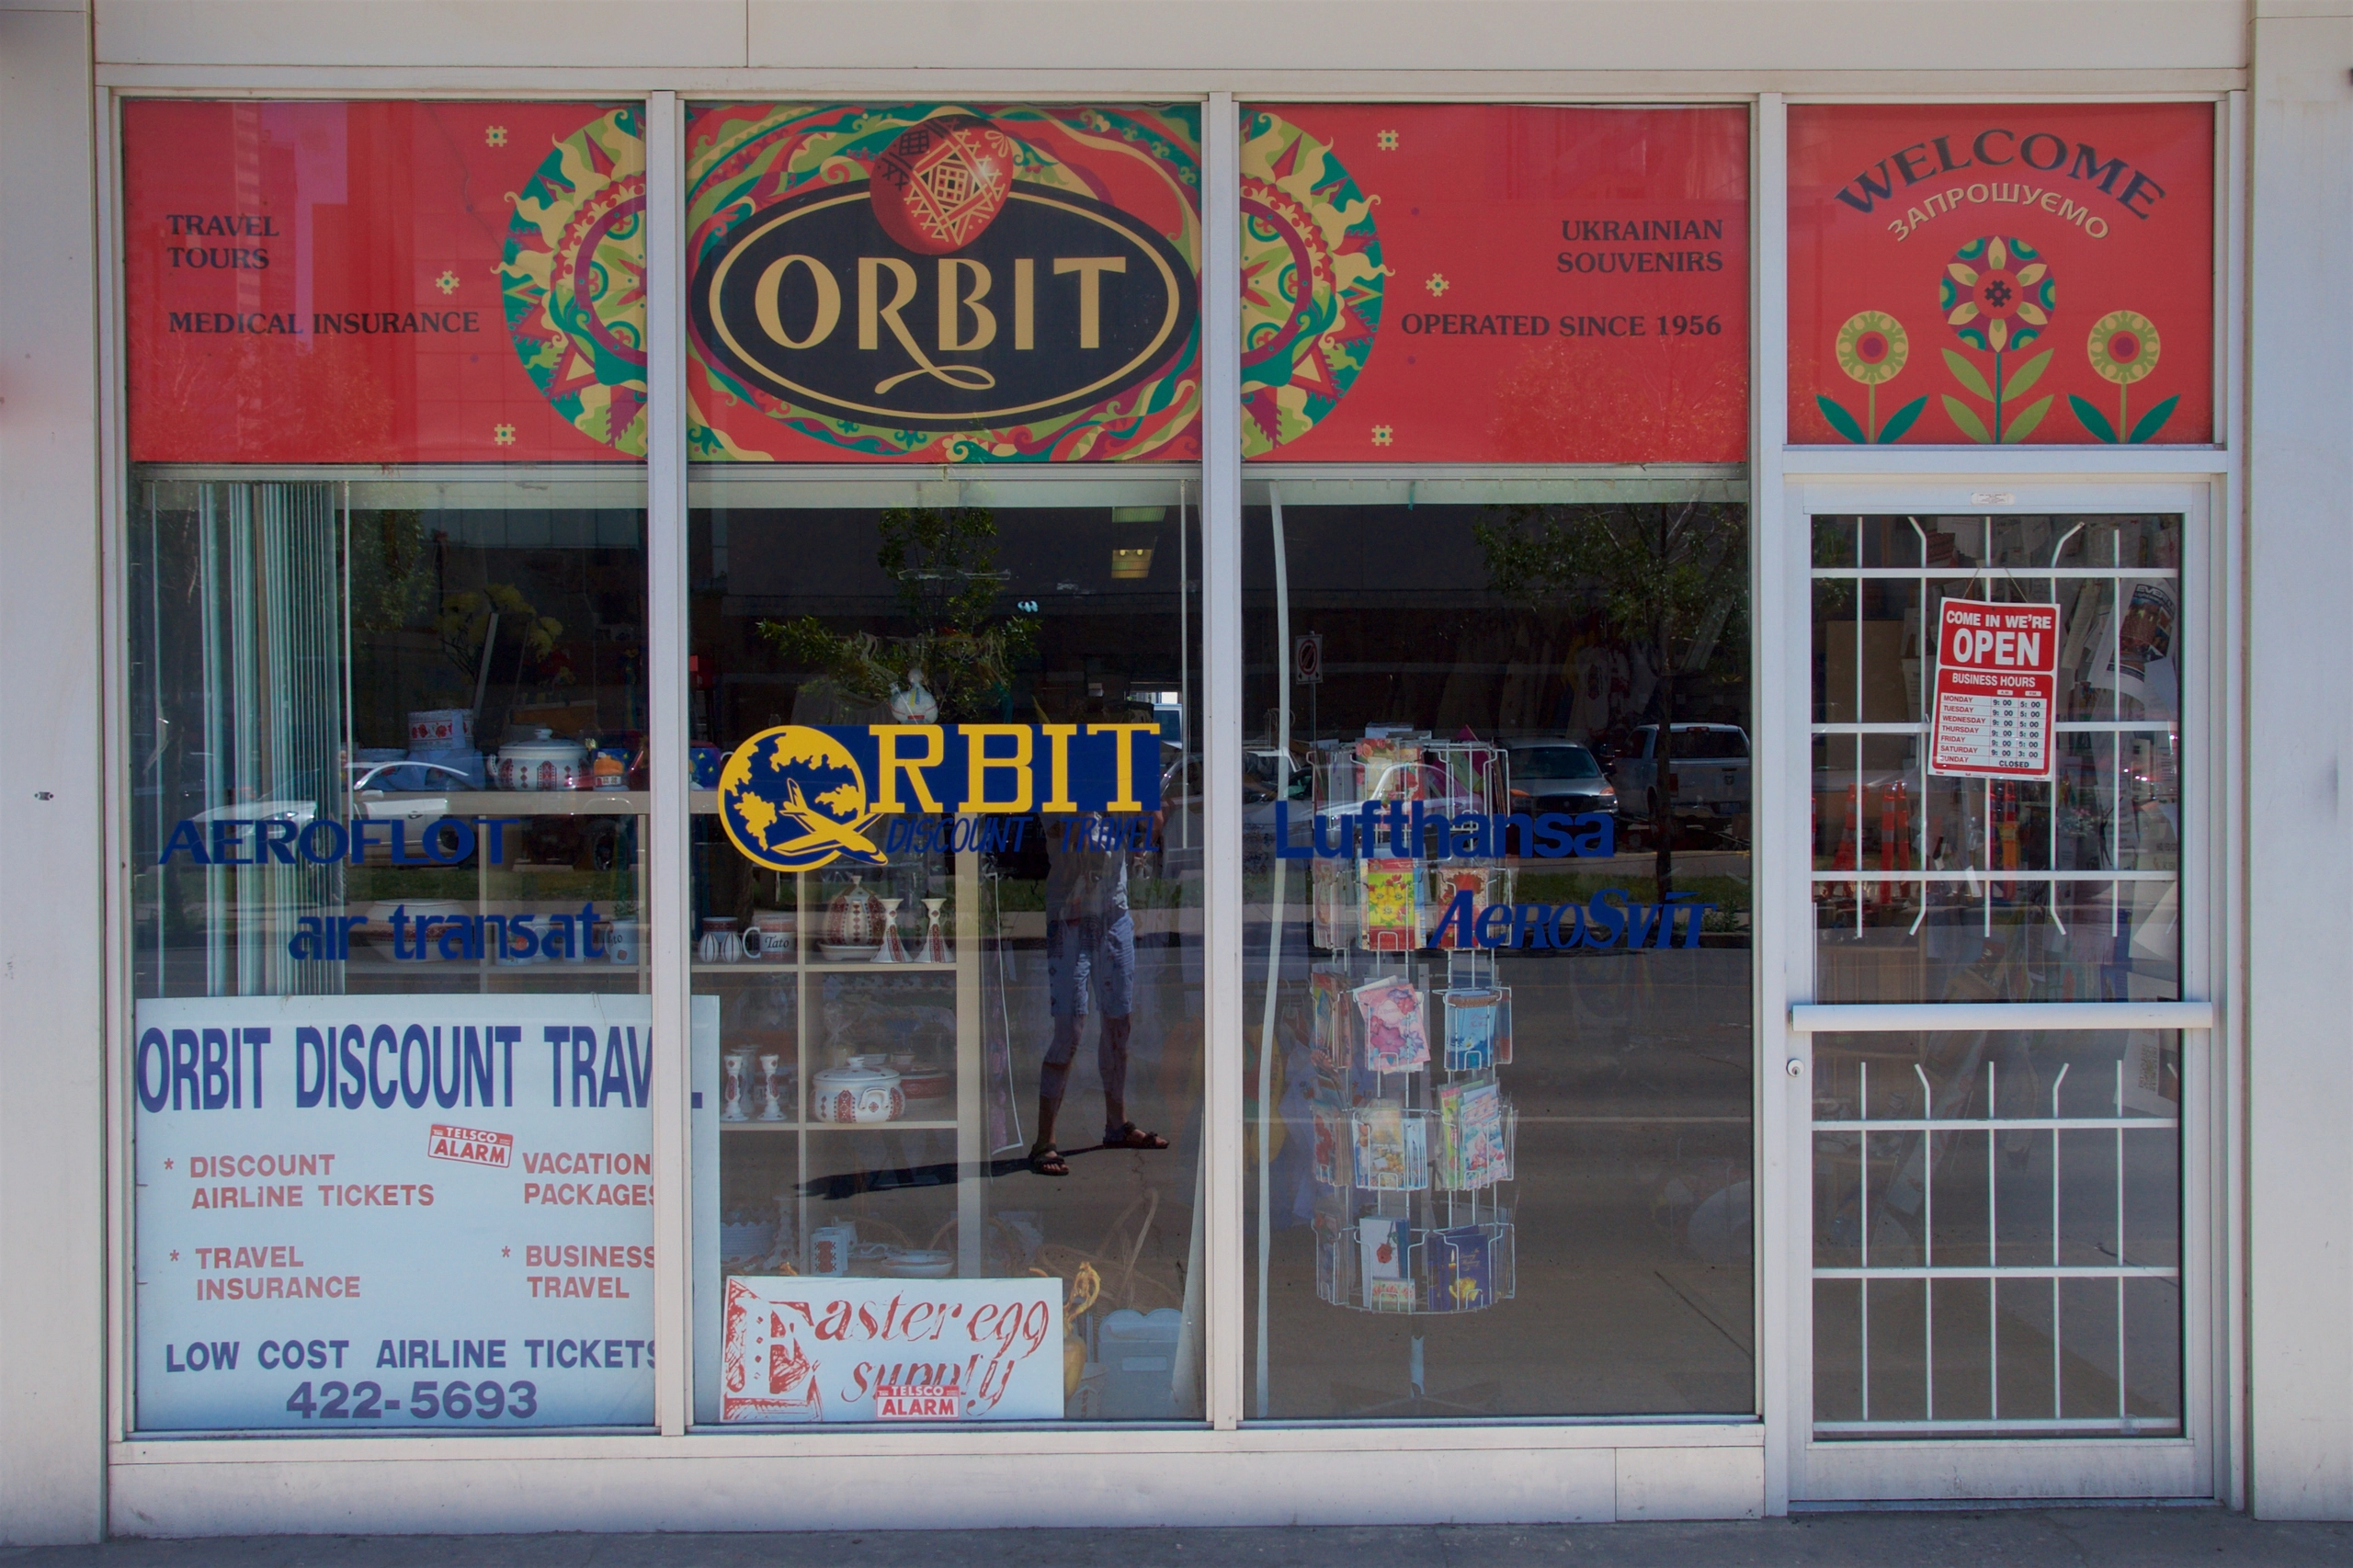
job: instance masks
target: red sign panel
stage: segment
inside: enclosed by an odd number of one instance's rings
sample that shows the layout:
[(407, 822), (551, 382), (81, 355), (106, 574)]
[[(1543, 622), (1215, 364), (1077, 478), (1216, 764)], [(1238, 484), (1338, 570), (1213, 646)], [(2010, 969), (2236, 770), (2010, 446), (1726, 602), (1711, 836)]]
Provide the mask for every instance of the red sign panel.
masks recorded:
[(1200, 232), (1199, 106), (748, 104), (699, 108), (688, 125), (689, 448), (697, 460), (839, 462), (1051, 462), (1197, 458), (1199, 454), (1198, 278)]
[(1748, 122), (1745, 109), (1327, 104), (1256, 106), (1245, 111), (1243, 161), (1245, 455), (1287, 461), (1735, 462), (1746, 457), (1748, 336)]
[(2054, 774), (2053, 730), (2060, 619), (2058, 606), (1947, 599), (1942, 600), (1935, 680), (1930, 774), (2007, 779), (2050, 779)]
[(130, 443), (134, 461), (392, 463), (641, 459), (644, 453), (643, 145), (634, 109), (576, 103), (220, 102), (140, 100), (124, 107)]
[(1790, 110), (1790, 437), (1794, 443), (2204, 443), (2212, 440), (2214, 110), (2211, 104), (2095, 105), (1800, 106)]

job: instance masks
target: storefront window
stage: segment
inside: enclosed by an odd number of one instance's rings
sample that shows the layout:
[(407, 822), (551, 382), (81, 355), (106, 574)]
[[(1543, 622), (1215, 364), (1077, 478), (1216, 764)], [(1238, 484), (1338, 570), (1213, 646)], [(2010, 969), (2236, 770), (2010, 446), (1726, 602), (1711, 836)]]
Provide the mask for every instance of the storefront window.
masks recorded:
[(1245, 998), (1255, 1413), (1286, 1418), (1725, 1413), (1753, 1408), (1751, 865), (1746, 508), (1724, 485), (1714, 494), (1626, 504), (1499, 498), (1490, 506), (1293, 506), (1248, 511), (1246, 693), (1256, 727), (1245, 794)]
[[(1814, 983), (1820, 1001), (1981, 1004), (2169, 1002), (2182, 996), (2184, 699), (2195, 677), (2183, 621), (2182, 516), (1818, 516), (1812, 517)], [(1821, 1437), (2178, 1435), (2182, 1418), (2182, 1040), (2170, 1029), (1988, 1030), (1822, 1036), (1813, 1044), (1814, 1430)]]
[[(2180, 517), (1830, 516), (1813, 517), (1813, 869), (1818, 999), (1828, 1002), (2112, 1001), (2180, 997), (2183, 634)], [(1929, 767), (1943, 608), (1947, 602), (2055, 606), (2055, 630), (2038, 656), (2055, 659), (2054, 702), (2019, 723), (2029, 744), (2039, 744), (2047, 717), (2052, 755), (2001, 778)]]
[[(1189, 1419), (1200, 1415), (1202, 929), (1199, 746), (1199, 119), (1196, 107), (756, 105), (699, 107), (688, 131), (692, 504), (695, 994), (720, 1010), (719, 1044), (697, 1064), (698, 1421), (717, 1424)], [(943, 478), (939, 464), (1006, 465), (1006, 479)], [(783, 464), (870, 464), (862, 479)]]
[(652, 1016), (643, 941), (647, 717), (642, 142), (633, 110), (585, 104), (137, 102), (124, 112), (132, 486), (128, 516), (128, 756), (138, 1429), (478, 1433), (653, 1422)]
[[(1245, 1095), (1252, 1416), (1361, 1419), (1747, 1412), (1755, 1407), (1747, 492), (1747, 115), (1736, 108), (1280, 104), (1244, 111), (1245, 454), (1263, 466), (1245, 515)], [(1325, 473), (1314, 462), (1381, 465), (1378, 478)], [(1548, 464), (1543, 481), (1469, 464)]]
[(2171, 1031), (1964, 1031), (1817, 1037), (1813, 1049), (1813, 1430), (1818, 1437), (2178, 1436), (2183, 1417), (2180, 1035)]

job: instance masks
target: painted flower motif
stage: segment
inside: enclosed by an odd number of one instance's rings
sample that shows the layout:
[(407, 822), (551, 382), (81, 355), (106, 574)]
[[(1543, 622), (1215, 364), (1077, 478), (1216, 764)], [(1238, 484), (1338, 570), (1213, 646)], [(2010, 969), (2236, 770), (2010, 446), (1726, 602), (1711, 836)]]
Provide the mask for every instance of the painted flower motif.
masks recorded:
[(2027, 345), (2039, 336), (2055, 307), (2055, 279), (2032, 248), (2016, 238), (1983, 236), (1960, 248), (1940, 279), (1939, 309), (1965, 344), (1997, 353)]
[(1376, 134), (1376, 144), (1381, 151), (1395, 151), (1400, 145), (1400, 133), (1394, 130), (1381, 130)]
[(502, 125), (492, 125), (485, 129), (485, 144), (492, 148), (502, 147), (507, 144), (508, 137), (507, 128)]
[(2155, 326), (2145, 316), (2129, 310), (2116, 310), (2100, 318), (2093, 326), (2086, 345), (2091, 366), (2098, 376), (2120, 386), (2131, 384), (2148, 376), (2157, 367), (2161, 342)]
[(501, 423), (494, 426), (493, 437), (495, 444), (501, 446), (510, 446), (516, 443), (517, 436), (517, 426), (509, 423)]
[(1371, 428), (1371, 443), (1377, 447), (1390, 447), (1393, 441), (1393, 427), (1386, 425), (1377, 425)]
[(1426, 281), (1426, 288), (1432, 296), (1442, 296), (1450, 286), (1449, 280), (1441, 274), (1434, 273)]
[(1857, 313), (1845, 323), (1836, 339), (1835, 353), (1840, 367), (1851, 380), (1873, 387), (1893, 379), (1905, 366), (1909, 350), (1908, 336), (1901, 324), (1886, 312), (1868, 310)]
[(446, 270), (434, 280), (436, 286), (445, 296), (454, 292), (460, 283), (459, 276), (451, 268)]

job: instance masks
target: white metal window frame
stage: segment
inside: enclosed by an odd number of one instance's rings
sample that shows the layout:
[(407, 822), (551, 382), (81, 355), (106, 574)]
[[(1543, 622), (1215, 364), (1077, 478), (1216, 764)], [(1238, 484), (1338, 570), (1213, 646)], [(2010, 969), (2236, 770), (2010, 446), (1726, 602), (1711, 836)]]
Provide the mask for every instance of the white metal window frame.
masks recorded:
[[(1803, 733), (1804, 665), (1769, 679), (1765, 651), (1804, 647), (1803, 556), (1786, 548), (1804, 499), (1785, 483), (1862, 479), (1934, 481), (2180, 478), (2212, 491), (2211, 668), (2217, 692), (2239, 690), (2241, 506), (2235, 439), (2213, 449), (1786, 449), (1786, 103), (1768, 74), (1655, 74), (1629, 92), (1620, 74), (1563, 72), (1499, 92), (1495, 76), (1397, 73), (1119, 73), (1084, 92), (1058, 73), (695, 71), (649, 74), (612, 70), (108, 66), (98, 71), (100, 409), (108, 812), (108, 1418), (110, 1518), (120, 1531), (699, 1528), (1109, 1523), (1368, 1522), (1424, 1517), (1434, 1488), (1461, 1520), (1721, 1517), (1778, 1512), (1826, 1488), (1808, 1456), (1806, 1269), (1790, 1267), (1791, 1231), (1803, 1231), (1805, 1098), (1777, 1068), (1804, 1042), (1788, 1009), (1811, 994), (1804, 859), (1764, 826), (1791, 816), (1789, 736)], [(130, 97), (632, 100), (645, 106), (649, 148), (649, 673), (657, 766), (651, 832), (656, 1014), (683, 1040), (689, 995), (683, 945), (685, 811), (658, 780), (682, 778), (686, 739), (683, 108), (687, 99), (907, 95), (997, 100), (1204, 102), (1203, 733), (1209, 775), (1206, 985), (1211, 995), (1241, 995), (1241, 461), (1239, 456), (1238, 100), (1752, 105), (1752, 580), (1756, 586), (1758, 901), (1796, 902), (1795, 921), (1760, 922), (1756, 953), (1757, 1418), (1427, 1425), (1245, 1424), (1243, 1032), (1238, 1007), (1208, 1010), (1205, 1422), (1186, 1426), (736, 1433), (691, 1430), (690, 1271), (658, 1281), (655, 1327), (664, 1367), (653, 1431), (592, 1436), (169, 1438), (132, 1430), (131, 1125), (125, 1068), (130, 996), (122, 533), (128, 506), (119, 110)], [(2086, 73), (2079, 94), (2006, 94), (1961, 74), (1913, 75), (1904, 101), (2213, 101), (2227, 104), (2217, 203), (2218, 429), (2238, 431), (2244, 136), (2243, 72)], [(2214, 1267), (2214, 1484), (2190, 1490), (2242, 1501), (2241, 1426), (2239, 1259), (2228, 1250)], [(2223, 933), (2240, 929), (2239, 767), (2217, 762), (2211, 790), (2214, 994), (2235, 993)], [(676, 1196), (657, 1211), (657, 1247), (671, 1259), (688, 1256), (685, 1052), (657, 1079), (655, 1154)], [(2239, 1024), (2225, 1006), (2211, 1051), (2217, 1213), (2236, 1203)], [(870, 1494), (875, 1460), (892, 1465), (888, 1504)], [(1038, 1465), (1059, 1483), (1040, 1505)]]

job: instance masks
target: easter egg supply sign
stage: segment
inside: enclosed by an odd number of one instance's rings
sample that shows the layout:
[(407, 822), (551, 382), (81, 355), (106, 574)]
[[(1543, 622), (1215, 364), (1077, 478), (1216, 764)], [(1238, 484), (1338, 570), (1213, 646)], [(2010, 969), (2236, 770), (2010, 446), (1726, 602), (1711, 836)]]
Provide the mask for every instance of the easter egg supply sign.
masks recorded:
[[(301, 996), (147, 1000), (136, 1007), (137, 1426), (147, 1431), (229, 1430), (494, 1432), (541, 1426), (644, 1426), (654, 1421), (653, 1011), (646, 995)], [(716, 1034), (716, 1013), (699, 1008), (695, 1031)]]
[(1254, 104), (1244, 110), (1242, 210), (1244, 454), (1274, 461), (1733, 462), (1747, 455), (1749, 302), (1749, 129), (1745, 108), (1332, 104)]
[(826, 1277), (734, 1277), (725, 1282), (721, 1394), (722, 1420), (734, 1424), (953, 1420), (1060, 1420), (1065, 1413), (1062, 1279), (1036, 1277), (937, 1280)]
[(644, 145), (636, 108), (589, 103), (142, 100), (124, 105), (124, 259), (131, 456), (134, 461), (294, 463), (642, 460), (645, 454)]
[(1796, 444), (2184, 444), (2213, 440), (2215, 106), (2211, 103), (2108, 104), (1797, 105), (1789, 111), (1789, 437)]
[(2059, 606), (1948, 599), (1942, 602), (1935, 682), (1930, 772), (1938, 775), (2001, 779), (2049, 779), (2054, 776), (2053, 728), (2060, 620)]

